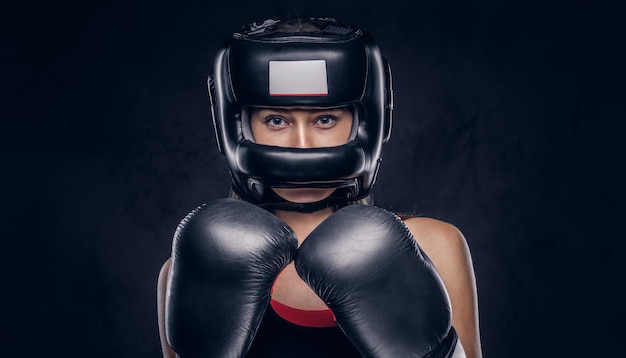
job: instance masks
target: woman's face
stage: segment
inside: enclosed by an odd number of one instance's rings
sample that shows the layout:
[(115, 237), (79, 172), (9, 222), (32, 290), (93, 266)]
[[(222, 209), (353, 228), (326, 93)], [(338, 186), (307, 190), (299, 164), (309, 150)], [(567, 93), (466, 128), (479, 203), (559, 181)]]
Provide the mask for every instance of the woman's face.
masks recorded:
[[(327, 109), (313, 108), (300, 108), (279, 107), (275, 108), (260, 108), (251, 110), (250, 125), (256, 144), (294, 148), (310, 148), (331, 147), (346, 144), (350, 137), (353, 121), (353, 115), (350, 107), (331, 108)], [(335, 188), (301, 188), (295, 189), (273, 188), (275, 192), (284, 199), (292, 202), (301, 203), (320, 201), (331, 195)]]

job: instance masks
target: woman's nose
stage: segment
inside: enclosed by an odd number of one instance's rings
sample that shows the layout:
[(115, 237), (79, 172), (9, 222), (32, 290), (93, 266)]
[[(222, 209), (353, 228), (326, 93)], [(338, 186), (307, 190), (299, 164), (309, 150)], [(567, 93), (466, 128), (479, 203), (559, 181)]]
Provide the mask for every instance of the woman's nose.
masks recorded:
[(309, 129), (302, 125), (297, 125), (294, 129), (292, 133), (292, 146), (296, 148), (311, 148), (313, 145)]

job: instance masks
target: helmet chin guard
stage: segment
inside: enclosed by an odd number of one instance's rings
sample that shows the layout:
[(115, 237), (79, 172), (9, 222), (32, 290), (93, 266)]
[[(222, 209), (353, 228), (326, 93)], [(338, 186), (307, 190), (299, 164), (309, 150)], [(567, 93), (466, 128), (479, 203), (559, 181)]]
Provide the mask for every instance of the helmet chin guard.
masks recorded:
[[(213, 121), (219, 149), (226, 156), (235, 192), (244, 199), (262, 206), (278, 207), (300, 211), (309, 211), (319, 206), (330, 205), (367, 198), (374, 183), (382, 157), (382, 145), (388, 141), (391, 130), (392, 92), (390, 69), (371, 36), (353, 26), (342, 24), (333, 19), (312, 17), (297, 19), (320, 28), (312, 32), (289, 32), (280, 26), (293, 20), (267, 20), (259, 25), (253, 22), (224, 42), (215, 59), (214, 70), (208, 81)], [(256, 144), (249, 134), (246, 110), (253, 107), (305, 107), (326, 108), (352, 105), (356, 119), (350, 141), (346, 145), (318, 148), (289, 148)], [(300, 204), (286, 202), (272, 191), (271, 187), (292, 188), (337, 187), (331, 198), (322, 203)]]

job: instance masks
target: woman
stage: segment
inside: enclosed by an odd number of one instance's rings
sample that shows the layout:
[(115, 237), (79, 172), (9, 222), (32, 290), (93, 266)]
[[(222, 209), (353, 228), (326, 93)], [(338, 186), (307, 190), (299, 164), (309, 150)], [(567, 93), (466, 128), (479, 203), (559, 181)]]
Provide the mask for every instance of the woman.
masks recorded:
[(360, 30), (328, 18), (268, 20), (261, 24), (253, 23), (227, 41), (216, 58), (215, 71), (209, 82), (214, 122), (220, 150), (226, 156), (232, 179), (234, 200), (215, 201), (193, 211), (180, 224), (174, 239), (173, 257), (164, 264), (159, 277), (159, 322), (164, 356), (214, 356), (330, 357), (371, 356), (481, 357), (476, 291), (471, 260), (465, 239), (455, 227), (433, 219), (414, 217), (401, 221), (392, 214), (372, 206), (370, 192), (380, 164), (382, 149), (391, 132), (392, 91), (390, 70), (371, 37)]

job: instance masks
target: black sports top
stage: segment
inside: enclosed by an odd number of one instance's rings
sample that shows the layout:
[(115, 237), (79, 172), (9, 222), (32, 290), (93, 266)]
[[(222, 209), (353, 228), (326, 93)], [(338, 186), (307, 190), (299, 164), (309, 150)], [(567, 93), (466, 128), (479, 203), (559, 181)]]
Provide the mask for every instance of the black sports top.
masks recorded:
[(279, 316), (272, 307), (268, 307), (247, 357), (254, 358), (322, 358), (331, 357), (344, 358), (361, 357), (338, 326), (330, 327), (316, 328), (303, 326), (292, 323)]

